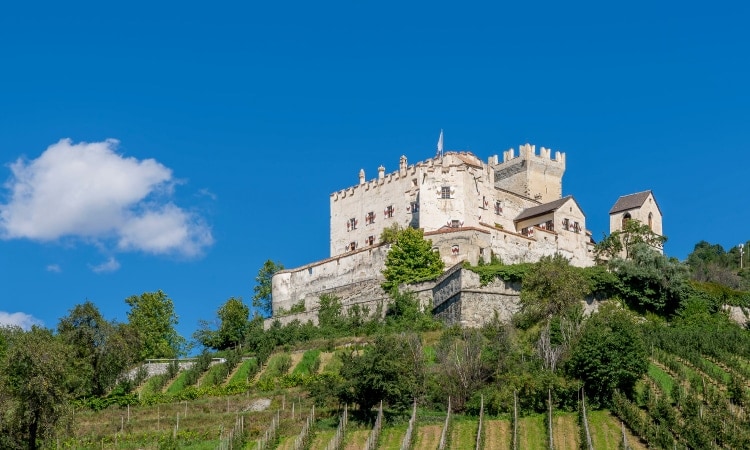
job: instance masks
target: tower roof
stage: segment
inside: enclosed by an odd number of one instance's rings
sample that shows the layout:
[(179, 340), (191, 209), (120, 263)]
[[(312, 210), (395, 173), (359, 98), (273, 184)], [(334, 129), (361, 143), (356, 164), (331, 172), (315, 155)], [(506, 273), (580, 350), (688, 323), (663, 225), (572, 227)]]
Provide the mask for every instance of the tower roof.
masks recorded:
[[(609, 215), (624, 211), (641, 207), (648, 198), (649, 196), (653, 194), (651, 190), (647, 190), (641, 192), (620, 196), (609, 212)], [(657, 202), (654, 197), (657, 208), (661, 212)]]

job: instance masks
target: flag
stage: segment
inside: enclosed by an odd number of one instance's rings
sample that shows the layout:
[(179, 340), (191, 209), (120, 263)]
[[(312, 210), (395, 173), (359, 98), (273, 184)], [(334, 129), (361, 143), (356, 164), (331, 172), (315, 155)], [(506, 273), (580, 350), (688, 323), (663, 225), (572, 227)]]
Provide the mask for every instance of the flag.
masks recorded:
[(442, 157), (443, 151), (443, 131), (442, 128), (439, 137), (439, 139), (437, 145), (437, 152), (436, 156), (438, 156)]

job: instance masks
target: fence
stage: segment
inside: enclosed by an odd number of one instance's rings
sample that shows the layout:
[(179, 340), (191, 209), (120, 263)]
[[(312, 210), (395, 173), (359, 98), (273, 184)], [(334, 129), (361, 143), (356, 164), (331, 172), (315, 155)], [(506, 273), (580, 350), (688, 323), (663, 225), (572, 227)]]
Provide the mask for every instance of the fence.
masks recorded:
[(276, 440), (276, 436), (278, 429), (280, 421), (280, 412), (278, 409), (275, 416), (274, 416), (270, 425), (262, 437), (258, 440), (258, 444), (256, 448), (259, 450), (266, 450), (272, 447)]
[(438, 450), (444, 450), (446, 446), (449, 426), (451, 417), (451, 407), (450, 396), (448, 399), (448, 404), (447, 413), (444, 425), (441, 434), (440, 442), (439, 443)]
[(341, 418), (339, 424), (335, 434), (331, 440), (326, 447), (326, 450), (336, 450), (340, 449), (343, 443), (344, 438), (347, 424), (348, 420), (348, 408), (346, 404)]
[(233, 429), (228, 432), (226, 436), (221, 438), (217, 450), (232, 450), (236, 448), (239, 449), (243, 448), (245, 442), (244, 427), (244, 416), (238, 416)]
[(480, 408), (479, 421), (478, 425), (477, 434), (476, 445), (475, 450), (479, 450), (483, 448), (484, 435), (483, 432), (483, 418), (484, 414), (483, 395), (480, 398)]
[(587, 449), (590, 450), (594, 450), (592, 443), (588, 422), (585, 401), (585, 392), (583, 392), (581, 399), (581, 408), (582, 420), (585, 433)]
[(375, 450), (377, 446), (378, 440), (382, 425), (383, 414), (383, 410), (382, 399), (378, 410), (378, 414), (373, 428), (367, 439), (366, 443), (365, 450)]
[(408, 450), (411, 446), (414, 428), (415, 428), (417, 408), (416, 399), (414, 401), (412, 414), (408, 426), (407, 431), (402, 441), (401, 445), (400, 450)]
[(300, 433), (295, 440), (294, 445), (294, 450), (302, 450), (306, 445), (309, 439), (311, 429), (315, 421), (315, 408), (313, 404), (311, 412), (306, 421)]

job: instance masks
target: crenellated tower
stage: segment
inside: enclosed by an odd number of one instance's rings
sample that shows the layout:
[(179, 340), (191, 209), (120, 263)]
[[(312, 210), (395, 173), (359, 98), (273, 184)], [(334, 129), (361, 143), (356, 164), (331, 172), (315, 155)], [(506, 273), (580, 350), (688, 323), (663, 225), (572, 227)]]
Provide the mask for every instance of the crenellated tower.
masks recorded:
[(519, 147), (519, 155), (515, 156), (515, 150), (511, 148), (503, 153), (503, 162), (491, 161), (494, 171), (494, 181), (497, 188), (507, 190), (544, 203), (562, 198), (562, 179), (565, 169), (565, 154), (557, 151), (552, 159), (552, 150), (542, 147), (538, 155), (534, 145), (526, 144)]

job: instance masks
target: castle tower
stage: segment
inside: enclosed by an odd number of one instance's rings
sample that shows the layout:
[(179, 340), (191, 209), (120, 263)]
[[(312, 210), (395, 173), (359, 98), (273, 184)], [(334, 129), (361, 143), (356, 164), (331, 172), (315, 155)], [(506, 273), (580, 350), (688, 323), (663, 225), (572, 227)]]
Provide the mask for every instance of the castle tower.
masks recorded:
[(628, 195), (621, 196), (613, 206), (609, 212), (610, 218), (610, 233), (622, 230), (625, 223), (629, 220), (638, 220), (643, 224), (648, 225), (652, 232), (663, 237), (662, 226), (662, 214), (653, 194), (652, 190), (648, 190)]
[(515, 156), (514, 148), (503, 153), (503, 162), (498, 164), (493, 167), (495, 174), (495, 186), (535, 200), (541, 203), (545, 203), (562, 198), (562, 179), (565, 169), (565, 154), (558, 151), (552, 160), (552, 150), (542, 147), (538, 156), (533, 145), (526, 144), (519, 147), (519, 155)]

